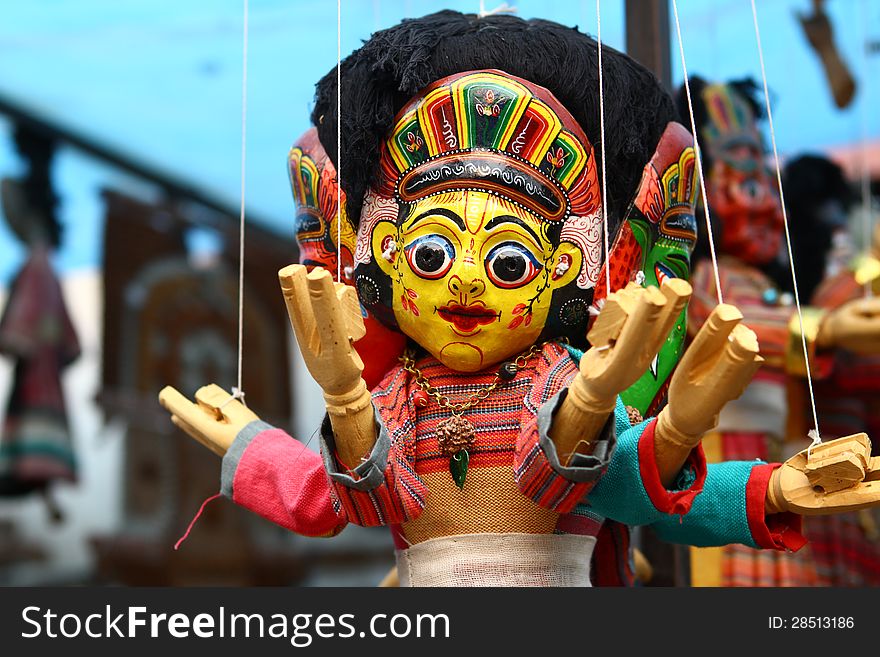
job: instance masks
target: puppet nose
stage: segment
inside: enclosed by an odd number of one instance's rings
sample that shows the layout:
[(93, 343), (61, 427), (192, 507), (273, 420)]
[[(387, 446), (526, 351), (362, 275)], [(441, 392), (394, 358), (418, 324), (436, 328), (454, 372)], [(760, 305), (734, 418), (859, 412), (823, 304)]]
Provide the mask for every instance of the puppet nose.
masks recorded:
[(458, 275), (453, 275), (449, 280), (448, 288), (453, 294), (460, 295), (464, 295), (470, 297), (477, 297), (482, 295), (485, 291), (486, 287), (484, 282), (480, 279), (473, 279), (469, 281), (462, 280)]

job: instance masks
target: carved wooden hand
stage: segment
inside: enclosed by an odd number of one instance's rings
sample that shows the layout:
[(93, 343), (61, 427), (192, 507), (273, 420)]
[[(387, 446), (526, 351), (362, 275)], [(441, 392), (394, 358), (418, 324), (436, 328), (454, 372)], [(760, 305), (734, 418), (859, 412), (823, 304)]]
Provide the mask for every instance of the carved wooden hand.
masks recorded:
[(840, 347), (859, 354), (880, 354), (880, 298), (853, 299), (832, 311), (824, 320), (817, 338), (817, 347)]
[(159, 395), (160, 404), (172, 413), (172, 422), (200, 443), (220, 456), (224, 455), (239, 432), (249, 423), (260, 418), (237, 399), (231, 399), (231, 394), (214, 383), (199, 389), (195, 394), (196, 404), (190, 401), (176, 389), (170, 386), (163, 388)]
[(716, 425), (719, 413), (727, 402), (739, 397), (763, 361), (759, 354), (759, 347), (755, 333), (740, 323), (744, 316), (735, 306), (720, 303), (712, 312), (681, 359), (670, 381), (667, 406), (661, 411), (662, 425), (672, 430), (670, 437), (675, 437), (695, 446), (704, 434)]
[(579, 378), (583, 389), (591, 398), (613, 406), (616, 396), (637, 381), (648, 368), (669, 334), (691, 295), (692, 289), (687, 280), (665, 279), (660, 289), (653, 287), (643, 288), (635, 283), (609, 295), (603, 308), (588, 335), (591, 347), (581, 359)]
[(659, 414), (655, 431), (655, 456), (661, 480), (666, 486), (671, 485), (691, 451), (700, 441), (704, 433), (716, 426), (720, 411), (727, 402), (739, 397), (763, 361), (759, 354), (759, 347), (755, 333), (740, 323), (743, 317), (740, 311), (732, 305), (720, 304), (712, 312), (679, 363), (670, 382), (667, 405)]
[(857, 510), (880, 505), (880, 457), (871, 457), (871, 444), (866, 434), (862, 433), (826, 442), (795, 455), (774, 472), (769, 485), (765, 508), (768, 513), (789, 511), (803, 515), (823, 515)]
[(591, 346), (581, 359), (579, 372), (569, 386), (567, 396), (556, 412), (550, 433), (562, 462), (567, 464), (575, 453), (590, 453), (591, 443), (601, 430), (614, 408), (617, 395), (630, 386), (646, 371), (667, 337), (689, 298), (692, 290), (690, 285), (682, 279), (667, 279), (660, 289), (654, 287), (644, 288), (634, 283), (608, 296), (605, 304), (588, 336)]
[(334, 282), (330, 273), (319, 266), (308, 272), (305, 266), (296, 264), (286, 267), (279, 271), (279, 278), (291, 323), (305, 363), (311, 374), (327, 395), (335, 396), (348, 393), (357, 387), (364, 364), (351, 344), (365, 335), (365, 330), (356, 293), (353, 287)]
[(376, 433), (370, 394), (362, 377), (363, 362), (352, 344), (366, 334), (359, 303), (354, 288), (334, 282), (329, 272), (319, 266), (309, 273), (304, 265), (291, 265), (279, 271), (279, 278), (293, 329), (307, 368), (324, 392), (324, 397), (336, 441), (337, 456), (344, 466), (354, 468), (375, 443)]

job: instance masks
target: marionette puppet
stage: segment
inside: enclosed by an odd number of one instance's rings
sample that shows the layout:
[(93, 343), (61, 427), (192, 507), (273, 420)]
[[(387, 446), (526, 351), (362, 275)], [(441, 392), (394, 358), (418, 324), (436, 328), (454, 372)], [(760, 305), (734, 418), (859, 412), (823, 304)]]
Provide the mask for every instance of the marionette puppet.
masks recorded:
[[(757, 343), (734, 307), (721, 305), (713, 312), (669, 382), (667, 407), (641, 423), (617, 396), (660, 365), (655, 358), (679, 320), (691, 288), (657, 267), (661, 287), (641, 287), (647, 273), (598, 302), (602, 267), (602, 203), (594, 151), (598, 121), (595, 95), (596, 43), (575, 31), (547, 22), (443, 12), (378, 33), (343, 64), (343, 176), (348, 217), (360, 216), (353, 271), (357, 297), (323, 268), (288, 267), (278, 274), (306, 366), (323, 389), (328, 415), (320, 430), (324, 471), (309, 470), (309, 482), (280, 479), (284, 465), (303, 458), (303, 447), (213, 386), (197, 393), (198, 407), (167, 387), (160, 398), (180, 427), (224, 456), (224, 475), (235, 499), (244, 486), (278, 503), (261, 514), (277, 520), (294, 507), (299, 524), (331, 535), (349, 523), (390, 526), (395, 535), (401, 582), (412, 585), (589, 585), (590, 554), (605, 517), (627, 524), (684, 524), (694, 541), (738, 541), (781, 548), (800, 536), (786, 520), (790, 493), (804, 489), (803, 469), (780, 470), (754, 462), (734, 465), (729, 477), (712, 477), (714, 494), (696, 496), (710, 486), (698, 442), (726, 401), (738, 395), (760, 362)], [(608, 208), (618, 217), (648, 158), (673, 115), (669, 99), (651, 76), (628, 58), (608, 48), (607, 96), (619, 99), (607, 113), (619, 141), (609, 148)], [(648, 234), (683, 235), (694, 220), (682, 217), (693, 186), (688, 149), (678, 146), (676, 181), (646, 174), (636, 204)], [(409, 350), (370, 394), (352, 338), (364, 335), (361, 309), (409, 338)], [(320, 141), (334, 153), (336, 73), (319, 83), (316, 122)], [(569, 53), (580, 65), (562, 71), (542, 57), (548, 49)], [(635, 218), (628, 234), (611, 252), (639, 249)], [(817, 495), (800, 505), (833, 509), (838, 494)], [(859, 478), (850, 492), (850, 503), (873, 503)], [(333, 502), (313, 496), (328, 480)], [(713, 500), (690, 522), (702, 497)], [(645, 266), (648, 250), (631, 260)]]
[(52, 487), (56, 481), (77, 482), (77, 471), (62, 383), (62, 372), (80, 356), (80, 345), (63, 297), (62, 289), (51, 262), (51, 251), (59, 245), (61, 228), (56, 216), (57, 199), (48, 180), (55, 145), (25, 128), (17, 127), (14, 139), (21, 152), (30, 162), (30, 170), (23, 180), (3, 178), (1, 191), (3, 213), (11, 230), (28, 250), (28, 257), (11, 284), (7, 301), (0, 318), (0, 353), (14, 360), (11, 391), (0, 435), (0, 498), (13, 498), (36, 493), (43, 495), (52, 522), (63, 521), (63, 512), (53, 498)]
[[(760, 113), (753, 82), (747, 81), (711, 85), (698, 78), (690, 79), (695, 116), (703, 147), (708, 203), (717, 232), (718, 277), (724, 300), (741, 310), (750, 328), (756, 332), (765, 362), (743, 395), (722, 410), (716, 431), (703, 442), (709, 461), (756, 458), (777, 460), (783, 452), (788, 404), (786, 385), (789, 376), (801, 377), (806, 373), (800, 326), (795, 308), (762, 270), (776, 258), (783, 240), (783, 219), (778, 191), (764, 163), (764, 149), (757, 123)], [(692, 556), (692, 581), (698, 585), (759, 586), (812, 585), (820, 582), (809, 549), (794, 555), (756, 551), (732, 544), (720, 551), (695, 551)], [(880, 338), (880, 303), (862, 300), (845, 303), (836, 308), (803, 307), (804, 331), (813, 379), (823, 379), (832, 372), (835, 349), (848, 349), (860, 353), (876, 352)], [(694, 293), (689, 305), (689, 325), (694, 328), (707, 318), (718, 300), (712, 263), (707, 257), (697, 262), (692, 278)], [(860, 464), (870, 462), (870, 443), (859, 438), (854, 446)], [(680, 112), (688, 112), (683, 92), (679, 94)]]

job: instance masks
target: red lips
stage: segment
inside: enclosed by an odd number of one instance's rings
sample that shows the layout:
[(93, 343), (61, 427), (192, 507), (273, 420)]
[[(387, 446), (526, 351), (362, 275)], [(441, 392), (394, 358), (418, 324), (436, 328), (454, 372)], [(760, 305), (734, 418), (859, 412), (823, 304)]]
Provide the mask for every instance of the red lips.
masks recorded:
[(491, 310), (480, 304), (474, 304), (466, 306), (454, 303), (436, 309), (438, 314), (444, 321), (451, 322), (457, 330), (466, 333), (471, 332), (480, 326), (490, 324), (498, 319), (498, 313)]

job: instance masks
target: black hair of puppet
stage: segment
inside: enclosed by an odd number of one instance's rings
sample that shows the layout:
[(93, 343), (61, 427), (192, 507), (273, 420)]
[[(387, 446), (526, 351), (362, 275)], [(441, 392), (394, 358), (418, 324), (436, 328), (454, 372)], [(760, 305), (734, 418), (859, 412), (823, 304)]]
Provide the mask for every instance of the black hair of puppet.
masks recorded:
[[(419, 18), (406, 20), (393, 27), (378, 32), (342, 62), (342, 185), (347, 197), (348, 216), (358, 223), (363, 197), (377, 170), (381, 143), (392, 127), (393, 117), (417, 92), (442, 77), (470, 70), (497, 69), (547, 88), (575, 118), (589, 139), (601, 161), (599, 130), (598, 53), (596, 41), (578, 30), (549, 21), (500, 15), (482, 17), (451, 11), (442, 11)], [(651, 72), (617, 50), (603, 46), (609, 220), (615, 228), (633, 195), (646, 162), (650, 159), (667, 123), (675, 118), (674, 102)], [(332, 161), (337, 164), (336, 67), (317, 83), (315, 107), (311, 118)]]
[[(835, 230), (846, 227), (847, 215), (855, 200), (852, 188), (847, 181), (841, 168), (826, 157), (819, 155), (802, 155), (788, 162), (783, 170), (783, 182), (799, 291), (802, 299), (809, 300), (822, 281)], [(793, 292), (793, 284), (787, 254), (782, 260), (771, 263), (765, 271), (781, 290)]]

